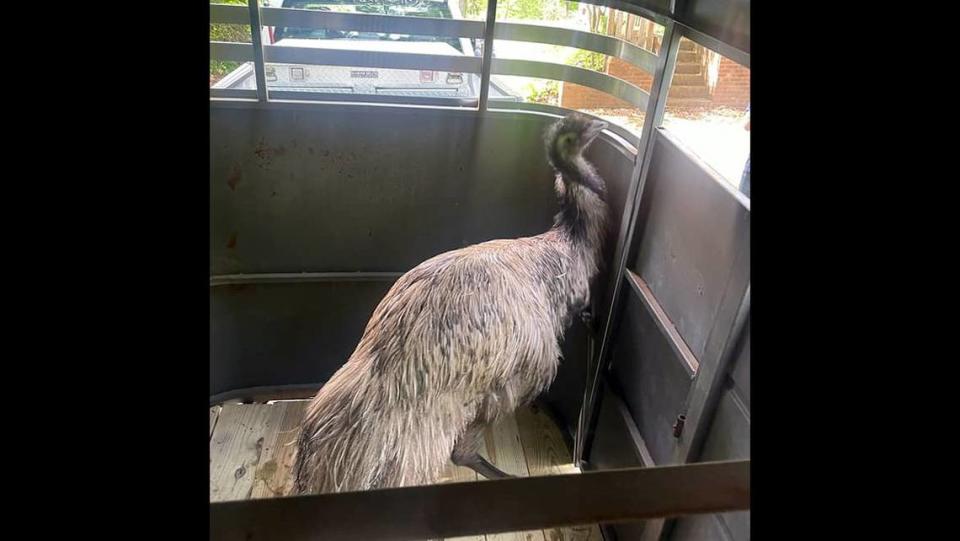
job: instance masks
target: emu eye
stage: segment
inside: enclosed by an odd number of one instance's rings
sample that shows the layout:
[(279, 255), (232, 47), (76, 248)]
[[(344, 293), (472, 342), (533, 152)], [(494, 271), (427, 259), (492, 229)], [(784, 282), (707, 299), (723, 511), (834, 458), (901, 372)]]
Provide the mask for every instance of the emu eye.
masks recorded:
[(569, 133), (564, 135), (559, 138), (559, 143), (562, 150), (570, 150), (574, 142), (575, 138), (575, 134)]

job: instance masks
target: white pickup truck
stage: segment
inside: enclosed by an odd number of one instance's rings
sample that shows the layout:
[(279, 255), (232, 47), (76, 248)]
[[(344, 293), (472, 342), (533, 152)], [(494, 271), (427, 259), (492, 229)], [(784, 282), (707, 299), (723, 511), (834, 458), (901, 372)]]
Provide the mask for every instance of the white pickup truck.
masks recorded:
[[(331, 93), (470, 98), (479, 96), (480, 74), (443, 71), (267, 63), (265, 69), (267, 86), (272, 90), (289, 90)], [(264, 42), (279, 46), (367, 52), (396, 52), (456, 56), (480, 56), (481, 52), (469, 39), (370, 32), (343, 31), (314, 28), (264, 27)], [(344, 13), (374, 14), (455, 19), (462, 19), (456, 0), (283, 0), (283, 8), (310, 9)], [(242, 65), (215, 84), (212, 88), (256, 89), (253, 64), (249, 62)], [(489, 99), (520, 101), (492, 80)]]

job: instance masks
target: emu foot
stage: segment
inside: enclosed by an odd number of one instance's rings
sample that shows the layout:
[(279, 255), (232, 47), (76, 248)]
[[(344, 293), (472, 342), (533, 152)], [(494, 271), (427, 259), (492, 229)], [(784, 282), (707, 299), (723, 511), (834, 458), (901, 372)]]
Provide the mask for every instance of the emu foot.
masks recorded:
[(457, 465), (466, 467), (471, 469), (480, 475), (488, 479), (499, 479), (512, 478), (517, 477), (499, 469), (478, 454), (466, 459), (460, 459), (454, 458), (453, 461)]

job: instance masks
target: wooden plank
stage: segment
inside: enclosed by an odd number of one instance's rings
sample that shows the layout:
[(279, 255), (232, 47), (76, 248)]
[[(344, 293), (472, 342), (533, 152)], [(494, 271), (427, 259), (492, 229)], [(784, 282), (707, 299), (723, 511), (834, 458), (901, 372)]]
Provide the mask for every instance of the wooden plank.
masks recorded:
[(282, 421), (274, 437), (265, 439), (260, 463), (256, 467), (251, 498), (266, 498), (284, 496), (289, 494), (293, 481), (292, 470), (296, 453), (296, 441), (299, 436), (300, 426), (308, 401), (299, 400), (279, 402), (267, 406), (283, 409)]
[(284, 407), (264, 404), (243, 405), (239, 404), (226, 404), (221, 411), (210, 442), (210, 501), (242, 500), (250, 497), (254, 486), (255, 471), (261, 460), (264, 445), (274, 446), (283, 419)]
[[(487, 428), (484, 433), (485, 445), (481, 449), (481, 454), (497, 467), (507, 473), (522, 477), (530, 476), (523, 450), (515, 417), (511, 416), (501, 420), (492, 426)], [(541, 530), (531, 530), (533, 531), (514, 532), (498, 534), (490, 534), (486, 536), (487, 541), (546, 541)], [(481, 480), (486, 480), (481, 476), (477, 477)]]
[(210, 415), (209, 436), (211, 439), (213, 434), (216, 423), (220, 412), (221, 406), (217, 405), (210, 408)]
[(559, 431), (548, 415), (538, 408), (521, 408), (516, 413), (516, 420), (527, 466), (531, 476), (564, 474), (577, 472), (572, 463), (572, 456)]
[[(523, 450), (530, 476), (557, 475), (579, 473), (579, 469), (572, 462), (572, 455), (554, 422), (547, 414), (538, 408), (521, 408), (516, 413), (516, 421)], [(602, 535), (597, 524), (587, 526), (562, 527), (543, 530), (544, 537), (549, 541), (602, 541)]]

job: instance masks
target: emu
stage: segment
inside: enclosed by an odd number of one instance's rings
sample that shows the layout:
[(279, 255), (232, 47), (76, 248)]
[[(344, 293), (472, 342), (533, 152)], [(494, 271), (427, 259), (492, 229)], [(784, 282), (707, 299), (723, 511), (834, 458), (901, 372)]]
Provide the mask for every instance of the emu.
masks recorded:
[(479, 455), (483, 427), (534, 399), (554, 381), (561, 355), (560, 342), (574, 314), (588, 305), (591, 279), (597, 274), (606, 223), (605, 183), (582, 154), (607, 124), (575, 113), (555, 122), (546, 132), (547, 159), (554, 170), (560, 210), (548, 232), (532, 237), (489, 241), (434, 256), (400, 277), (375, 309), (353, 354), (321, 389), (307, 408), (297, 443), (293, 494), (321, 493), (428, 484), (435, 482), (449, 459), (488, 478), (510, 477)]

